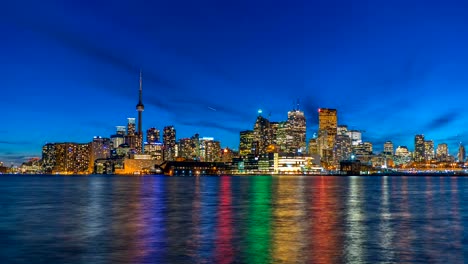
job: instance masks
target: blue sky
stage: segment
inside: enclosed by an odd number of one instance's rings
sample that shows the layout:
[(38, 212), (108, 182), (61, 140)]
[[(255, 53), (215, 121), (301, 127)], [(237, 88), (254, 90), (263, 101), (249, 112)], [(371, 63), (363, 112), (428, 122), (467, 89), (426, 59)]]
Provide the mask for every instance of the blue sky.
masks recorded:
[(438, 143), (447, 142), (451, 153), (456, 152), (458, 142), (468, 141), (468, 119), (464, 114), (468, 83), (468, 4), (464, 1), (218, 1), (36, 1), (19, 0), (5, 3), (0, 11), (0, 85), (2, 93), (0, 105), (4, 123), (0, 128), (0, 161), (9, 162), (40, 155), (42, 145), (47, 142), (75, 141), (88, 143), (94, 135), (108, 136), (114, 133), (116, 125), (126, 125), (126, 117), (136, 117), (139, 69), (143, 69), (144, 105), (144, 128), (175, 125), (178, 138), (191, 136), (195, 133), (216, 138), (225, 146), (237, 148), (239, 131), (252, 128), (259, 107), (274, 121), (284, 120), (298, 98), (308, 120), (308, 138), (317, 128), (317, 107), (338, 108), (339, 122), (352, 128), (365, 130), (364, 139), (373, 142), (378, 151), (386, 139), (413, 149), (414, 134), (421, 133)]

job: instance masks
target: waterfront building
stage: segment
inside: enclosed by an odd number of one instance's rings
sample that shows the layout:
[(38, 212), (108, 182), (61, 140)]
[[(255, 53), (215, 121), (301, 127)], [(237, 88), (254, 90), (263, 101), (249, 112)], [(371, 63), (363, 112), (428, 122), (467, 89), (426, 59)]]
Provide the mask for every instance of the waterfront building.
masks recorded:
[(200, 160), (204, 162), (217, 162), (221, 160), (221, 148), (220, 143), (219, 141), (215, 141), (214, 138), (210, 137), (204, 137), (200, 139)]
[(332, 156), (333, 150), (335, 143), (335, 138), (337, 134), (337, 110), (335, 109), (320, 108), (318, 111), (319, 115), (319, 149), (321, 157), (324, 162), (328, 163), (332, 162)]
[(235, 154), (232, 149), (226, 147), (226, 148), (223, 149), (221, 153), (221, 161), (227, 163), (227, 162), (231, 162), (234, 157)]
[(383, 154), (386, 155), (393, 155), (394, 153), (394, 147), (392, 142), (390, 141), (386, 141), (384, 144), (384, 149)]
[(396, 148), (395, 155), (395, 163), (396, 165), (400, 165), (405, 164), (410, 162), (411, 160), (412, 153), (410, 152), (406, 146), (399, 146)]
[(174, 127), (172, 126), (165, 126), (163, 130), (163, 144), (164, 146), (163, 157), (165, 161), (170, 161), (175, 160), (176, 154), (176, 131)]
[(343, 160), (347, 160), (350, 159), (352, 153), (351, 140), (349, 136), (345, 133), (341, 133), (336, 136), (336, 141), (334, 149), (334, 161), (339, 162)]
[(414, 161), (417, 162), (423, 162), (425, 158), (425, 144), (424, 135), (417, 135), (415, 136), (414, 145), (415, 145), (414, 152)]
[(291, 135), (288, 134), (288, 122), (279, 122), (277, 127), (276, 130), (275, 144), (277, 145), (279, 152), (285, 153), (286, 152), (287, 152), (288, 147), (287, 143), (291, 141)]
[(151, 156), (152, 159), (157, 160), (163, 160), (163, 144), (160, 142), (154, 142), (150, 143), (146, 143), (144, 149), (144, 153)]
[(259, 114), (256, 120), (253, 131), (254, 131), (254, 137), (255, 155), (258, 155), (267, 153), (267, 149), (270, 144), (272, 144), (272, 133), (269, 120), (261, 116), (262, 111), (260, 109), (258, 112)]
[(463, 144), (461, 143), (460, 142), (457, 156), (458, 162), (464, 162), (466, 157), (465, 148)]
[(246, 156), (250, 154), (253, 154), (252, 149), (252, 145), (254, 141), (254, 132), (252, 130), (248, 130), (244, 131), (242, 131), (241, 130), (240, 135), (239, 156)]
[(434, 142), (431, 140), (427, 140), (425, 141), (424, 142), (424, 157), (425, 161), (430, 161), (435, 159), (434, 146)]
[(178, 150), (177, 157), (182, 158), (186, 160), (192, 160), (194, 159), (193, 154), (195, 152), (194, 149), (196, 146), (192, 143), (192, 139), (190, 138), (181, 138), (183, 139), (179, 139), (177, 146), (178, 146)]
[(286, 148), (286, 152), (293, 154), (301, 153), (305, 153), (306, 147), (306, 119), (303, 111), (296, 109), (293, 110), (288, 112), (287, 129)]
[(89, 168), (90, 154), (90, 144), (66, 143), (56, 143), (55, 146), (56, 161), (56, 165), (53, 170), (53, 173), (66, 174), (78, 174), (87, 173)]
[(445, 143), (441, 143), (437, 145), (436, 156), (438, 161), (447, 161), (449, 156), (449, 154), (448, 145)]
[(55, 144), (50, 143), (43, 145), (42, 152), (42, 168), (45, 174), (46, 173), (52, 173), (53, 170), (56, 165), (56, 157)]
[(111, 140), (108, 138), (104, 138), (97, 136), (96, 136), (90, 144), (90, 155), (89, 153), (90, 160), (89, 165), (88, 172), (91, 173), (94, 171), (94, 164), (95, 160), (100, 159), (106, 159), (110, 157), (111, 151)]
[(153, 128), (148, 129), (146, 133), (146, 139), (147, 143), (153, 143), (160, 142), (160, 131), (157, 129), (153, 127)]

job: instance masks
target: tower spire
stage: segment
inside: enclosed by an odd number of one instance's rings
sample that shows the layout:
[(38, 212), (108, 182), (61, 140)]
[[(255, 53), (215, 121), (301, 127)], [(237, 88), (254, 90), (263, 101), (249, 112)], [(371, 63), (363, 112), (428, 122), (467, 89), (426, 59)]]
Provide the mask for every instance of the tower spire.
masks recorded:
[(139, 144), (138, 147), (138, 151), (139, 153), (143, 153), (144, 151), (143, 141), (142, 122), (142, 113), (144, 110), (144, 106), (142, 102), (142, 72), (140, 68), (139, 89), (139, 101), (136, 107), (136, 109), (138, 112), (138, 140)]

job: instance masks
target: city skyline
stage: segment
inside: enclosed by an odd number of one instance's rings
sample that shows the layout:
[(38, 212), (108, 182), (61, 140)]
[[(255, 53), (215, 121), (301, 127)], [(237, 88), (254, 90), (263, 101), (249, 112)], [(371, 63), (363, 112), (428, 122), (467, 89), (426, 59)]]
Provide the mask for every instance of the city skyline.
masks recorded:
[[(0, 83), (4, 92), (1, 106), (7, 125), (1, 128), (0, 161), (21, 163), (27, 156), (40, 156), (41, 146), (48, 142), (89, 142), (93, 136), (110, 136), (116, 125), (124, 125), (126, 117), (138, 117), (134, 107), (138, 73), (142, 67), (145, 80), (145, 120), (143, 131), (153, 126), (161, 130), (168, 125), (176, 126), (178, 138), (191, 137), (195, 132), (221, 140), (223, 147), (238, 148), (240, 131), (250, 130), (260, 107), (267, 117), (271, 111), (271, 121), (285, 120), (298, 99), (307, 119), (307, 140), (318, 128), (317, 108), (325, 107), (338, 109), (338, 124), (367, 131), (362, 137), (374, 144), (374, 149), (382, 149), (384, 141), (391, 140), (396, 146), (403, 145), (413, 150), (414, 135), (423, 134), (436, 144), (447, 143), (451, 154), (456, 154), (459, 142), (468, 138), (465, 128), (468, 121), (463, 115), (462, 98), (466, 95), (468, 54), (464, 47), (467, 42), (466, 6), (455, 5), (452, 0), (442, 5), (420, 1), (409, 4), (400, 1), (382, 4), (355, 3), (354, 9), (349, 4), (305, 2), (290, 3), (286, 8), (273, 4), (241, 2), (235, 7), (220, 3), (187, 4), (182, 7), (169, 3), (144, 5), (139, 2), (109, 8), (107, 4), (93, 4), (94, 9), (86, 9), (86, 4), (17, 1), (7, 4), (0, 19), (5, 38), (0, 44), (1, 55), (4, 61)], [(345, 22), (350, 18), (354, 19), (352, 24)]]

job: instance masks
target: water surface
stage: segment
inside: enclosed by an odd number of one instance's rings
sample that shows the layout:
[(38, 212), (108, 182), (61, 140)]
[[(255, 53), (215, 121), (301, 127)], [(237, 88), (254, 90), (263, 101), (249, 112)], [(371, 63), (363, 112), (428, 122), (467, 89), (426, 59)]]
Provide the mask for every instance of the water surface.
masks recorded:
[(467, 203), (468, 177), (334, 177), (324, 176), (186, 177), (147, 176), (140, 177), (92, 176), (4, 176), (0, 177), (0, 263), (396, 263), (464, 263), (468, 252), (468, 208)]

